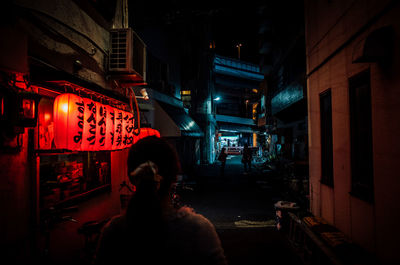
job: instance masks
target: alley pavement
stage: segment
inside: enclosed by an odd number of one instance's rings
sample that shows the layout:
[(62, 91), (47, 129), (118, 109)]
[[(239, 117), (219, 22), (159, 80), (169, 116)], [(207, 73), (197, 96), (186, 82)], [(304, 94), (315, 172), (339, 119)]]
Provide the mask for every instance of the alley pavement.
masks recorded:
[(278, 201), (284, 199), (282, 191), (268, 183), (268, 172), (255, 169), (259, 165), (255, 165), (250, 173), (245, 173), (239, 156), (228, 156), (224, 176), (220, 172), (220, 163), (209, 165), (201, 165), (197, 168), (195, 178), (186, 180), (187, 188), (181, 192), (182, 203), (191, 207), (197, 212), (208, 218), (215, 226), (220, 238), (230, 265), (272, 264), (276, 263), (287, 264), (302, 264), (284, 235), (276, 229), (274, 204)]

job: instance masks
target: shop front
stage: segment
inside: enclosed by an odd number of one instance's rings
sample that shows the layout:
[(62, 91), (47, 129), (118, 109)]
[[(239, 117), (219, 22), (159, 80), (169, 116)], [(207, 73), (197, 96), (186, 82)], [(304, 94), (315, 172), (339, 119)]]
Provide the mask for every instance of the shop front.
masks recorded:
[(255, 130), (251, 125), (233, 124), (218, 122), (218, 126), (219, 128), (216, 135), (216, 148), (219, 152), (224, 146), (228, 155), (240, 155), (245, 144), (247, 144), (252, 147), (255, 142), (253, 135)]
[[(38, 192), (37, 201), (40, 231), (39, 240), (42, 253), (51, 253), (50, 258), (58, 262), (59, 257), (65, 257), (75, 253), (75, 258), (82, 254), (84, 237), (77, 233), (78, 229), (87, 222), (104, 220), (116, 214), (122, 213), (126, 204), (126, 195), (133, 191), (134, 187), (130, 186), (126, 169), (126, 163), (129, 147), (141, 138), (152, 135), (161, 136), (156, 130), (149, 128), (140, 128), (140, 118), (128, 102), (105, 95), (67, 81), (52, 81), (33, 88), (41, 98), (39, 102), (37, 125), (34, 129), (34, 147), (36, 159), (36, 175)], [(63, 249), (68, 250), (69, 254), (63, 253)]]
[[(13, 237), (16, 245), (23, 237), (27, 246), (18, 251), (31, 251), (22, 255), (36, 257), (40, 261), (47, 261), (56, 264), (68, 264), (73, 261), (80, 260), (85, 246), (85, 237), (77, 232), (87, 222), (104, 220), (124, 211), (126, 199), (134, 189), (129, 183), (126, 164), (129, 147), (141, 138), (153, 135), (160, 137), (159, 132), (151, 128), (140, 128), (140, 116), (127, 97), (113, 97), (65, 80), (32, 82), (27, 85), (22, 75), (6, 74), (2, 82), (3, 91), (1, 95), (2, 134), (1, 164), (4, 171), (2, 186), (4, 199), (10, 200), (8, 207), (3, 200), (2, 207), (9, 214), (2, 224), (7, 231), (6, 236), (8, 247), (13, 250)], [(16, 231), (13, 227), (24, 227), (25, 231)], [(21, 80), (17, 88), (13, 80)], [(19, 111), (13, 116), (14, 109)]]

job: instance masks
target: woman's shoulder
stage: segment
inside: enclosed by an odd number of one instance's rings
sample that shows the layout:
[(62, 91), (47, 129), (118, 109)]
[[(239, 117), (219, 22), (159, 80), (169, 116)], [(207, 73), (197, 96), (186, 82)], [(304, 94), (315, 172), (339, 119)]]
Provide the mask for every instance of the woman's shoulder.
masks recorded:
[(181, 223), (181, 225), (191, 226), (192, 227), (210, 229), (214, 229), (214, 227), (212, 223), (206, 217), (199, 213), (196, 213), (193, 208), (187, 207), (188, 206), (184, 206), (177, 210), (177, 221)]
[(103, 228), (103, 231), (110, 232), (118, 230), (125, 229), (126, 227), (126, 216), (124, 215), (116, 215), (112, 217), (111, 217), (109, 221), (107, 222)]

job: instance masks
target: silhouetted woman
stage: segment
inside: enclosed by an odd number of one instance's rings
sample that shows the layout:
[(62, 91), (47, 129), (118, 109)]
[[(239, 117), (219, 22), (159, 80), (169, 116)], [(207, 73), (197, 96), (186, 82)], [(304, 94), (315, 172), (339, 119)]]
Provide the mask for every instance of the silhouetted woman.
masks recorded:
[(242, 160), (241, 160), (244, 166), (244, 172), (246, 173), (250, 171), (251, 171), (252, 153), (251, 148), (250, 150), (247, 143), (245, 143), (244, 146), (242, 156)]
[(220, 241), (215, 229), (211, 222), (203, 216), (194, 212), (191, 208), (183, 207), (177, 209), (173, 206), (170, 195), (173, 184), (177, 181), (177, 175), (180, 169), (180, 165), (175, 150), (166, 142), (162, 139), (154, 137), (148, 137), (140, 140), (131, 147), (128, 158), (128, 172), (130, 180), (136, 187), (136, 192), (129, 203), (126, 214), (114, 217), (104, 228), (101, 234), (94, 264), (227, 264)]

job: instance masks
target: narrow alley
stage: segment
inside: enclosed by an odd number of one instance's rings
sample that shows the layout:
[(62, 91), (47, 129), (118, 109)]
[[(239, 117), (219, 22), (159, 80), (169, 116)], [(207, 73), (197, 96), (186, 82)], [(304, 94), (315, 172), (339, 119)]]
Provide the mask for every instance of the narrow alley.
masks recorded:
[(220, 164), (216, 163), (212, 165), (200, 166), (197, 172), (198, 176), (198, 184), (193, 186), (193, 190), (185, 190), (182, 196), (182, 203), (192, 207), (195, 211), (204, 215), (214, 224), (220, 237), (228, 260), (231, 265), (242, 264), (303, 264), (295, 253), (284, 234), (277, 230), (276, 225), (274, 204), (283, 198), (282, 191), (268, 183), (268, 175), (262, 173), (253, 167), (249, 174), (245, 174), (240, 155), (228, 156), (224, 177), (220, 175)]
[[(146, 265), (154, 263), (193, 264), (226, 264), (220, 242), (230, 265), (297, 264), (304, 265), (400, 265), (398, 249), (400, 234), (400, 181), (398, 170), (400, 157), (400, 74), (400, 0), (255, 0), (240, 2), (227, 1), (147, 0), (0, 0), (0, 254), (8, 264), (87, 265), (98, 262), (108, 264), (129, 264), (144, 259)], [(123, 229), (100, 251), (106, 230), (121, 218)], [(173, 207), (186, 204), (207, 219), (185, 208)], [(127, 262), (116, 262), (114, 258), (125, 258)]]

